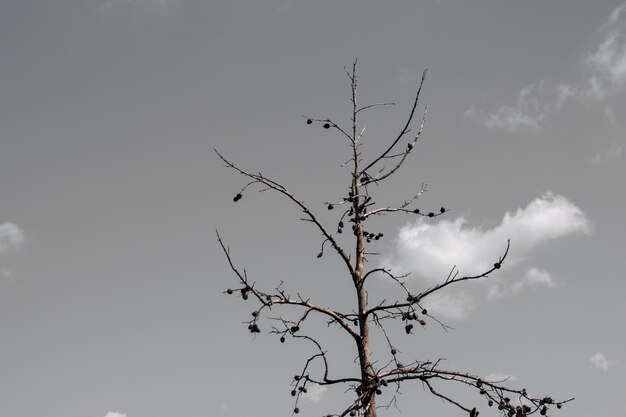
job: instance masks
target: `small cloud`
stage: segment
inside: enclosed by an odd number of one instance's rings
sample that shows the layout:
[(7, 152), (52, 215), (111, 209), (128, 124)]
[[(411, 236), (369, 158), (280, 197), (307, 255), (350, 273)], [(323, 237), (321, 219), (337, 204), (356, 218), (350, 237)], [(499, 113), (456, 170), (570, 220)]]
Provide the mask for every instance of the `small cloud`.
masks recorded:
[(0, 254), (4, 253), (10, 251), (8, 250), (18, 251), (22, 248), (24, 241), (24, 234), (21, 228), (19, 228), (16, 224), (8, 222), (0, 224)]
[(511, 295), (520, 291), (526, 288), (535, 287), (556, 288), (558, 285), (548, 271), (540, 269), (531, 266), (520, 279), (510, 286), (503, 288), (495, 284), (490, 286), (488, 292), (488, 298), (497, 298), (508, 295)]
[(598, 153), (590, 160), (591, 164), (598, 166), (598, 165), (602, 165), (610, 161), (621, 158), (623, 149), (623, 144), (619, 143), (616, 143), (609, 148), (603, 151)]
[(486, 115), (484, 110), (477, 110), (473, 105), (464, 112), (464, 117), (478, 122), (491, 129), (498, 129), (510, 131), (536, 131), (540, 129), (543, 122), (549, 114), (561, 107), (566, 100), (574, 93), (572, 87), (565, 85), (561, 85), (554, 87), (546, 88), (543, 81), (532, 84), (520, 90), (515, 105), (502, 105)]
[(510, 374), (496, 373), (492, 373), (484, 377), (484, 380), (488, 382), (493, 382), (491, 383), (506, 381), (516, 381), (518, 378), (515, 376)]
[(587, 86), (583, 91), (584, 95), (598, 100), (602, 100), (622, 90), (626, 84), (626, 2), (618, 7), (610, 14), (609, 18), (602, 28), (601, 32), (602, 36), (602, 40), (597, 48), (588, 56), (586, 61), (590, 68), (591, 74), (588, 80)]
[(521, 90), (518, 94), (516, 106), (512, 106), (502, 105), (494, 112), (486, 116), (484, 120), (485, 126), (491, 129), (502, 129), (511, 131), (522, 130), (538, 130), (550, 108), (540, 102), (539, 95), (543, 90), (543, 82), (539, 82), (528, 86)]
[(606, 371), (617, 363), (617, 361), (613, 360), (608, 360), (604, 354), (602, 353), (597, 353), (593, 355), (590, 358), (591, 363), (599, 370)]
[(307, 393), (304, 396), (305, 399), (312, 403), (317, 403), (321, 402), (324, 398), (327, 388), (328, 387), (315, 384), (309, 388)]

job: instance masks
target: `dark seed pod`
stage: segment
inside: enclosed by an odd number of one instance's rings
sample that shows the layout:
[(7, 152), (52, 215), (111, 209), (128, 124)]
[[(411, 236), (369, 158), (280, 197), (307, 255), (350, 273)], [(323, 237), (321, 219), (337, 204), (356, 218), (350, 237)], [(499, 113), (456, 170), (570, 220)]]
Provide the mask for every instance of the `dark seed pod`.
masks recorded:
[(395, 356), (397, 352), (395, 349), (391, 349), (391, 354)]
[(428, 215), (428, 217), (434, 217), (434, 213), (433, 212), (429, 212)]
[(294, 333), (298, 331), (299, 331), (300, 327), (299, 329), (299, 326), (295, 325), (297, 326), (292, 326), (290, 329), (292, 333)]
[(409, 144), (408, 142), (407, 147), (410, 151), (413, 147), (414, 146), (410, 143)]
[(445, 213), (446, 209), (443, 207), (441, 207), (440, 210), (441, 213)]
[(382, 390), (380, 389), (376, 389), (376, 393), (377, 395), (381, 395), (382, 394)]
[(291, 393), (292, 396), (296, 396), (297, 393), (296, 390), (292, 390)]
[(312, 124), (314, 122), (310, 119), (307, 119), (306, 123), (308, 124)]
[(297, 406), (295, 409), (294, 407), (294, 413), (297, 414), (298, 414), (300, 410), (299, 409)]
[(322, 126), (326, 129), (329, 129), (331, 125), (328, 123), (326, 123)]
[(422, 312), (423, 315), (426, 315), (428, 313), (427, 310), (428, 309), (423, 309)]
[(245, 293), (242, 293), (242, 297), (245, 301), (246, 300), (248, 299), (248, 295), (247, 292), (243, 292)]
[(352, 417), (353, 417), (357, 414), (356, 413), (353, 409), (352, 411), (350, 411), (349, 415)]
[(228, 288), (226, 292), (228, 292), (226, 293), (230, 295), (234, 293), (234, 290), (229, 288), (229, 290)]
[(343, 228), (344, 226), (343, 220), (342, 222), (341, 220), (338, 224), (338, 227)]
[(493, 401), (491, 400), (488, 401), (488, 405), (489, 407), (493, 406)]
[(240, 193), (239, 193), (235, 195), (233, 199), (234, 202), (236, 202), (242, 198), (242, 194)]
[(557, 409), (561, 409), (562, 408), (562, 404), (560, 403), (557, 404)]
[(495, 269), (497, 269), (501, 268), (501, 263), (498, 262), (493, 265)]
[(321, 258), (323, 255), (323, 253), (321, 252), (317, 254), (317, 258)]
[(332, 210), (334, 209), (334, 205), (332, 204), (330, 204), (327, 206), (328, 210)]
[(420, 214), (420, 210), (419, 209), (415, 209), (414, 208), (413, 213), (418, 214)]
[(355, 320), (353, 320), (353, 324), (354, 326), (358, 326), (358, 322), (355, 318)]
[(280, 338), (280, 342), (283, 343), (285, 342), (285, 337), (283, 336)]
[(410, 334), (413, 327), (413, 325), (412, 324), (408, 324), (405, 326), (405, 330), (407, 334)]
[(420, 325), (424, 326), (426, 325), (426, 321), (422, 319), (419, 320)]

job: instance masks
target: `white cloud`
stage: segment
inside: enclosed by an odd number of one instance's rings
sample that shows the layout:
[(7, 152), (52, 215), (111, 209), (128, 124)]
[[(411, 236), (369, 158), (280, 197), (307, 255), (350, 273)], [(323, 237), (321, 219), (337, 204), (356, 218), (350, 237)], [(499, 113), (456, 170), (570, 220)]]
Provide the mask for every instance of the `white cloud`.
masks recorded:
[(590, 358), (591, 363), (598, 369), (604, 371), (606, 371), (617, 363), (617, 361), (613, 360), (608, 360), (604, 354), (602, 353), (597, 353), (593, 355)]
[(514, 212), (507, 212), (499, 225), (489, 229), (467, 226), (467, 221), (463, 216), (453, 220), (445, 220), (432, 224), (421, 219), (408, 224), (401, 229), (396, 239), (393, 252), (387, 261), (397, 273), (409, 271), (430, 282), (441, 282), (447, 275), (453, 266), (457, 265), (461, 274), (475, 274), (488, 270), (503, 252), (508, 238), (511, 238), (511, 251), (507, 260), (512, 263), (518, 263), (528, 256), (539, 246), (552, 240), (576, 233), (590, 233), (592, 226), (580, 209), (564, 197), (548, 192), (543, 196), (534, 200), (526, 208), (519, 208)]
[(510, 381), (514, 381), (518, 379), (516, 376), (510, 374), (496, 373), (492, 373), (484, 377), (484, 380), (488, 382), (493, 382)]
[[(510, 265), (518, 265), (531, 256), (537, 248), (553, 240), (575, 234), (592, 232), (592, 225), (581, 210), (564, 197), (549, 192), (534, 200), (524, 208), (505, 213), (500, 224), (490, 228), (468, 226), (465, 218), (461, 217), (432, 224), (421, 218), (402, 227), (395, 240), (393, 248), (383, 261), (397, 275), (409, 272), (430, 284), (443, 282), (455, 265), (460, 276), (480, 274), (490, 269), (505, 250), (507, 239), (511, 239), (511, 248), (506, 261)], [(469, 294), (462, 292), (435, 293), (424, 299), (424, 304), (430, 312), (446, 319), (457, 320), (463, 319), (474, 307), (473, 299)], [(491, 286), (488, 296), (492, 298), (534, 286), (555, 287), (556, 283), (548, 272), (531, 266), (520, 280), (506, 287)]]
[(127, 415), (122, 413), (116, 412), (109, 412), (104, 416), (107, 417), (127, 417)]
[(24, 234), (21, 228), (19, 228), (16, 224), (8, 222), (0, 224), (0, 254), (6, 252), (10, 250), (18, 251), (21, 249), (24, 242)]
[(607, 149), (596, 154), (590, 161), (594, 165), (601, 165), (606, 163), (612, 160), (618, 159), (621, 157), (623, 149), (623, 144), (617, 143)]
[(303, 397), (309, 401), (309, 402), (314, 403), (318, 403), (324, 399), (324, 396), (328, 387), (315, 384), (308, 388), (307, 394)]
[(540, 269), (531, 266), (520, 279), (507, 287), (503, 288), (501, 284), (492, 283), (488, 291), (488, 298), (495, 298), (513, 294), (529, 287), (535, 287), (556, 288), (558, 285), (548, 271)]
[(512, 131), (537, 131), (548, 116), (561, 109), (564, 104), (573, 98), (581, 102), (597, 103), (622, 92), (626, 87), (626, 2), (614, 10), (599, 31), (600, 38), (595, 49), (587, 53), (584, 61), (587, 71), (586, 75), (581, 75), (580, 81), (574, 85), (564, 84), (555, 84), (547, 87), (542, 80), (519, 91), (516, 105), (501, 105), (490, 113), (477, 109), (472, 105), (464, 114), (465, 118), (477, 121), (483, 124), (488, 128)]
[(539, 81), (519, 90), (515, 106), (502, 105), (489, 113), (472, 106), (463, 113), (465, 118), (483, 124), (488, 128), (512, 131), (522, 131), (531, 132), (540, 130), (545, 119), (558, 110), (572, 97), (578, 94), (577, 90), (570, 85), (562, 84), (547, 87), (544, 81)]
[(511, 131), (520, 130), (538, 130), (542, 121), (543, 121), (551, 109), (551, 107), (543, 103), (540, 97), (544, 91), (543, 81), (528, 86), (522, 89), (518, 94), (517, 102), (515, 106), (511, 106), (503, 105), (497, 108), (494, 112), (487, 115), (484, 119), (485, 126), (491, 129), (502, 129)]
[(591, 74), (588, 80), (588, 84), (583, 93), (587, 96), (600, 100), (604, 99), (623, 89), (626, 84), (626, 2), (615, 9), (610, 15), (608, 20), (603, 26), (601, 31), (602, 35), (602, 40), (599, 45), (587, 58), (587, 63), (591, 70)]

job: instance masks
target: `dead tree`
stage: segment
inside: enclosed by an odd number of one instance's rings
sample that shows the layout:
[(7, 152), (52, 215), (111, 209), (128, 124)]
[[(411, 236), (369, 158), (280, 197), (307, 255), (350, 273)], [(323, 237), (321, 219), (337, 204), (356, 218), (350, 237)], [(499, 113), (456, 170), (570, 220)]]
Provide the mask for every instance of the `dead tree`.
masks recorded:
[[(502, 254), (489, 269), (477, 275), (463, 276), (455, 270), (438, 284), (417, 292), (411, 292), (406, 284), (407, 274), (401, 275), (387, 267), (366, 268), (369, 244), (383, 237), (383, 233), (372, 233), (367, 230), (368, 221), (373, 217), (400, 213), (433, 218), (446, 214), (447, 209), (443, 207), (435, 211), (422, 211), (414, 206), (428, 186), (424, 185), (400, 205), (378, 205), (372, 199), (371, 190), (373, 185), (382, 186), (388, 178), (397, 173), (413, 152), (422, 134), (427, 108), (416, 123), (416, 111), (426, 75), (424, 71), (408, 116), (398, 134), (393, 137), (384, 151), (371, 159), (361, 154), (362, 135), (357, 118), (364, 110), (395, 103), (379, 103), (360, 106), (357, 102), (356, 62), (346, 72), (350, 82), (352, 115), (348, 129), (331, 119), (303, 116), (307, 125), (318, 125), (345, 138), (350, 146), (348, 193), (335, 202), (324, 202), (326, 209), (338, 211), (337, 225), (333, 224), (334, 233), (309, 206), (280, 183), (261, 174), (242, 169), (217, 151), (219, 158), (230, 168), (247, 178), (248, 182), (232, 199), (237, 203), (248, 188), (259, 187), (261, 191), (271, 190), (279, 194), (304, 214), (302, 220), (309, 223), (321, 234), (322, 249), (316, 257), (321, 258), (327, 245), (345, 266), (345, 278), (351, 280), (357, 305), (332, 307), (322, 306), (300, 295), (292, 297), (279, 285), (273, 290), (264, 290), (252, 282), (246, 271), (236, 266), (230, 251), (217, 232), (217, 239), (238, 282), (238, 287), (224, 291), (256, 303), (247, 329), (254, 334), (261, 332), (260, 321), (273, 319), (269, 332), (284, 342), (288, 336), (313, 344), (316, 353), (306, 359), (301, 370), (292, 380), (293, 413), (299, 413), (299, 401), (313, 383), (321, 386), (342, 385), (352, 394), (344, 409), (327, 415), (376, 417), (378, 408), (394, 405), (401, 385), (413, 381), (420, 383), (429, 392), (473, 417), (478, 417), (480, 408), (493, 407), (503, 416), (520, 417), (533, 414), (546, 415), (552, 407), (559, 408), (572, 399), (558, 401), (546, 395), (533, 395), (522, 388), (510, 388), (505, 385), (506, 381), (489, 381), (471, 373), (445, 369), (440, 359), (417, 361), (406, 364), (401, 362), (399, 350), (386, 329), (392, 323), (401, 322), (406, 334), (411, 334), (414, 326), (425, 326), (430, 321), (446, 326), (422, 306), (428, 297), (458, 283), (486, 278), (503, 266), (509, 252), (509, 242), (503, 242)], [(344, 331), (353, 342), (356, 355), (355, 376), (331, 377), (328, 353), (320, 340), (307, 335), (303, 329), (306, 318), (318, 314)], [(368, 283), (375, 274), (397, 285), (399, 296), (395, 301), (384, 301), (374, 305), (368, 305)], [(458, 384), (476, 392), (476, 402), (469, 404), (463, 403), (445, 391), (446, 384)], [(380, 332), (388, 344), (387, 357), (373, 359), (370, 334), (374, 331)], [(388, 386), (395, 389), (392, 401), (385, 405), (377, 405), (376, 398)], [(345, 228), (352, 233), (351, 250), (338, 238)], [(284, 306), (300, 310), (296, 319), (290, 319), (282, 313)], [(418, 126), (416, 132), (410, 135), (413, 124)]]

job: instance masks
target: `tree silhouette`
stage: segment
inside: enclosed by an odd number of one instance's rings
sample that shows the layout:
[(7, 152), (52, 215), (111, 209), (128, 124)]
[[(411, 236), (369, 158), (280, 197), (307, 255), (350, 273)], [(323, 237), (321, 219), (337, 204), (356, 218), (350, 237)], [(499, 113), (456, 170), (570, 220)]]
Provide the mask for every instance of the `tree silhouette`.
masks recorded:
[[(501, 256), (494, 260), (491, 268), (477, 275), (460, 275), (455, 268), (440, 283), (417, 292), (411, 292), (406, 284), (407, 274), (399, 275), (388, 267), (366, 268), (367, 257), (377, 255), (368, 250), (368, 244), (383, 238), (383, 233), (370, 232), (366, 228), (371, 217), (404, 213), (431, 219), (446, 214), (445, 206), (435, 211), (423, 211), (413, 206), (428, 186), (423, 185), (400, 205), (380, 205), (372, 201), (371, 186), (383, 186), (388, 178), (397, 173), (414, 151), (423, 131), (427, 108), (416, 123), (416, 111), (426, 74), (424, 70), (408, 116), (399, 132), (382, 152), (372, 158), (365, 157), (360, 150), (363, 130), (359, 130), (358, 116), (365, 110), (395, 103), (376, 103), (360, 107), (357, 102), (356, 62), (346, 71), (350, 84), (352, 110), (349, 128), (345, 128), (331, 119), (303, 116), (307, 125), (320, 125), (325, 129), (331, 129), (346, 139), (350, 147), (348, 192), (336, 202), (323, 202), (328, 210), (337, 210), (336, 233), (332, 233), (330, 227), (322, 222), (312, 209), (280, 183), (261, 174), (244, 170), (215, 150), (224, 164), (249, 180), (233, 199), (237, 203), (249, 187), (260, 187), (260, 191), (270, 190), (278, 193), (304, 213), (303, 221), (310, 223), (321, 234), (322, 242), (318, 258), (322, 257), (327, 246), (345, 264), (345, 277), (350, 280), (356, 296), (354, 305), (331, 307), (317, 304), (299, 294), (294, 297), (286, 293), (281, 283), (273, 290), (264, 290), (251, 281), (246, 271), (236, 266), (230, 251), (217, 231), (217, 239), (238, 282), (238, 287), (225, 290), (227, 294), (238, 295), (244, 300), (252, 299), (256, 304), (247, 328), (253, 334), (262, 332), (258, 323), (265, 319), (274, 323), (268, 333), (276, 335), (283, 344), (288, 336), (312, 344), (317, 352), (306, 359), (301, 370), (292, 380), (293, 413), (300, 413), (299, 401), (312, 385), (327, 386), (341, 385), (351, 393), (345, 408), (326, 416), (353, 416), (376, 417), (378, 409), (395, 405), (402, 384), (414, 381), (422, 384), (428, 392), (474, 417), (479, 416), (479, 408), (492, 407), (504, 416), (519, 417), (535, 414), (546, 415), (552, 407), (559, 408), (574, 398), (558, 401), (546, 395), (532, 395), (523, 388), (509, 388), (506, 380), (490, 381), (475, 374), (443, 368), (441, 359), (436, 359), (403, 363), (396, 343), (387, 328), (400, 320), (406, 333), (411, 334), (416, 326), (425, 326), (429, 321), (437, 323), (445, 330), (447, 326), (424, 308), (424, 301), (434, 294), (462, 282), (486, 278), (503, 266), (509, 252), (509, 242), (504, 242)], [(306, 334), (303, 328), (307, 317), (317, 314), (345, 332), (353, 342), (358, 370), (355, 376), (331, 377), (328, 355), (321, 340)], [(393, 283), (401, 295), (394, 301), (385, 300), (370, 306), (368, 299), (368, 282), (376, 275)], [(468, 405), (446, 391), (447, 384), (456, 384), (476, 392), (476, 400)], [(380, 332), (388, 347), (383, 355), (374, 359), (371, 348), (371, 332)], [(388, 387), (395, 390), (389, 403), (377, 406), (376, 398)], [(280, 315), (284, 306), (294, 307), (300, 311), (295, 319)], [(350, 239), (351, 251), (338, 237), (345, 229), (349, 229), (354, 237)], [(418, 124), (416, 134), (410, 134), (414, 124)], [(272, 317), (264, 317), (271, 310)]]

